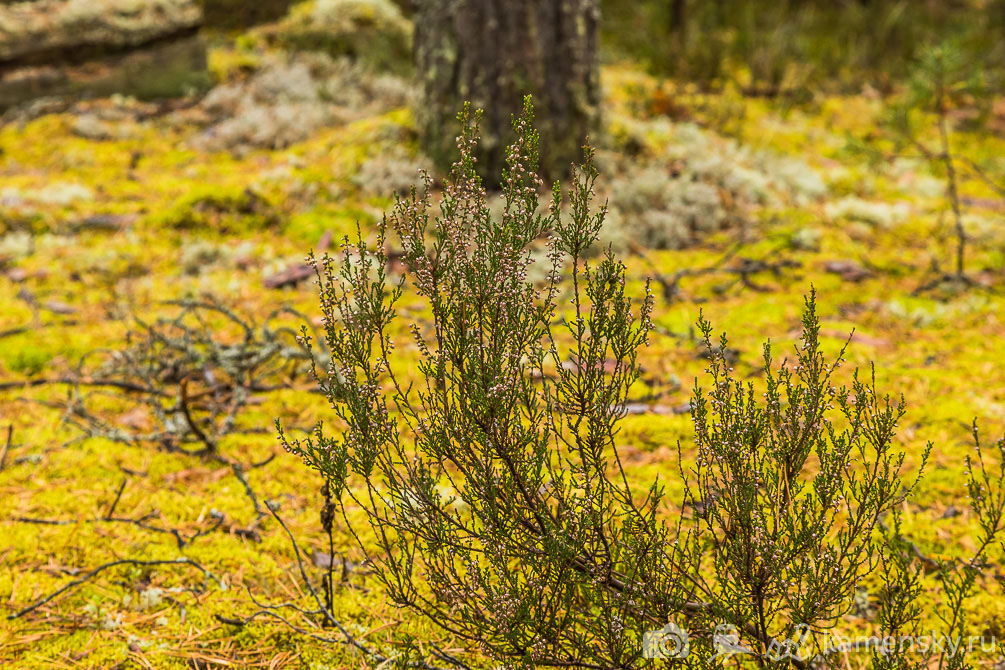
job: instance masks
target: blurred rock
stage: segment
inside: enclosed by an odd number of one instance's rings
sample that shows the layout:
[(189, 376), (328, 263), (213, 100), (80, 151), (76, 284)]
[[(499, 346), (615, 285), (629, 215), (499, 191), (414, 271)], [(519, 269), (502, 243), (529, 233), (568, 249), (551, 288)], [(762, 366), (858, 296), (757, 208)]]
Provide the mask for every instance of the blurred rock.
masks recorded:
[(116, 232), (125, 228), (132, 224), (136, 221), (137, 216), (129, 214), (120, 215), (110, 214), (96, 214), (70, 223), (67, 227), (67, 230), (72, 233), (85, 232)]
[(949, 505), (943, 513), (941, 517), (943, 519), (948, 519), (957, 517), (961, 514), (960, 510), (954, 505)]
[(177, 40), (156, 42), (150, 46), (78, 64), (55, 63), (15, 67), (4, 67), (0, 63), (0, 111), (38, 98), (76, 98), (84, 96), (100, 97), (121, 93), (148, 100), (183, 96), (208, 87), (211, 81), (207, 66), (206, 46), (198, 36), (190, 35)]
[(120, 91), (147, 98), (176, 96), (208, 83), (205, 48), (194, 34), (202, 23), (202, 12), (197, 0), (37, 0), (0, 5), (0, 108), (6, 108), (31, 99), (45, 96), (70, 97), (84, 94), (103, 96)]
[(52, 299), (45, 302), (42, 306), (47, 310), (55, 314), (66, 315), (74, 314), (77, 310), (73, 306), (61, 301)]
[(57, 61), (59, 52), (78, 61), (82, 49), (91, 49), (91, 55), (100, 55), (110, 51), (136, 47), (156, 39), (197, 28), (202, 23), (202, 12), (196, 0), (38, 0), (0, 6), (0, 61), (22, 61), (26, 64)]
[(865, 268), (855, 261), (849, 260), (832, 260), (824, 263), (824, 269), (826, 272), (839, 275), (843, 280), (855, 282), (861, 281), (872, 276), (872, 272)]
[(78, 117), (73, 124), (73, 133), (86, 139), (103, 140), (110, 139), (116, 135), (111, 126), (93, 114), (85, 114)]

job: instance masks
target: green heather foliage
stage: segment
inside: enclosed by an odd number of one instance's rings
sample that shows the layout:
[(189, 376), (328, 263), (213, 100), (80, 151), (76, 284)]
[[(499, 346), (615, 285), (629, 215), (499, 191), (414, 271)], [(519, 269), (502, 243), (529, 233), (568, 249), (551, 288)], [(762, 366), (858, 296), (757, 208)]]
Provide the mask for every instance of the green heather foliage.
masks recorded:
[(845, 350), (829, 361), (821, 351), (814, 293), (810, 294), (804, 311), (802, 338), (792, 365), (775, 368), (770, 344), (764, 344), (765, 393), (759, 401), (753, 384), (737, 380), (722, 353), (729, 349), (724, 335), (714, 346), (711, 325), (703, 319), (698, 322), (710, 357), (710, 391), (695, 387), (692, 413), (697, 450), (692, 497), (702, 502), (697, 533), (701, 547), (713, 563), (716, 580), (699, 586), (699, 594), (713, 603), (717, 614), (767, 647), (772, 639), (788, 639), (797, 633), (796, 626), (826, 629), (849, 610), (861, 578), (870, 571), (875, 549), (874, 538), (882, 517), (904, 502), (914, 485), (901, 479), (904, 454), (894, 447), (896, 428), (905, 411), (904, 405), (877, 394), (874, 373), (864, 382), (856, 371), (850, 387), (837, 387), (833, 379)]
[[(287, 439), (277, 421), (283, 445), (318, 472), (391, 599), (448, 630), (472, 650), (517, 667), (637, 668), (653, 665), (652, 653), (687, 649), (685, 640), (656, 635), (687, 629), (691, 654), (675, 664), (709, 668), (714, 630), (731, 625), (748, 652), (739, 661), (765, 667), (826, 665), (839, 659), (802, 633), (826, 631), (851, 610), (863, 579), (879, 570), (885, 574), (877, 626), (884, 635), (906, 631), (918, 606), (921, 559), (900, 533), (900, 508), (912, 491), (929, 452), (914, 475), (905, 478), (904, 455), (894, 444), (905, 403), (877, 392), (874, 374), (851, 374), (848, 387), (837, 380), (844, 349), (831, 358), (823, 354), (814, 293), (806, 300), (802, 338), (792, 361), (775, 362), (770, 344), (764, 347), (764, 380), (756, 384), (736, 379), (707, 321), (698, 321), (709, 354), (708, 389), (697, 382), (691, 406), (697, 455), (678, 469), (687, 489), (684, 501), (670, 501), (660, 481), (641, 488), (632, 483), (619, 454), (618, 434), (630, 389), (641, 373), (636, 356), (653, 329), (651, 293), (634, 302), (626, 289), (625, 266), (610, 253), (594, 261), (586, 252), (597, 240), (607, 208), (590, 209), (597, 175), (588, 146), (584, 164), (575, 170), (566, 207), (557, 183), (547, 212), (538, 209), (537, 140), (528, 99), (507, 155), (502, 215), (493, 216), (473, 160), (479, 114), (461, 113), (460, 154), (435, 213), (430, 199), (431, 181), (397, 201), (373, 242), (345, 240), (341, 263), (327, 256), (315, 263), (331, 367), (314, 373), (343, 427), (333, 434), (320, 424), (307, 440)], [(962, 630), (963, 605), (973, 590), (984, 550), (998, 537), (1005, 503), (1001, 483), (1005, 470), (989, 476), (979, 452), (968, 491), (986, 538), (969, 564), (939, 563), (947, 632)], [(408, 280), (425, 303), (430, 322), (410, 326), (419, 359), (417, 380), (388, 334)], [(386, 274), (389, 229), (400, 244), (407, 274), (393, 285)], [(545, 280), (529, 281), (535, 240), (548, 239)], [(926, 662), (906, 655), (879, 654), (876, 667), (905, 667)], [(964, 658), (943, 659), (955, 668)]]

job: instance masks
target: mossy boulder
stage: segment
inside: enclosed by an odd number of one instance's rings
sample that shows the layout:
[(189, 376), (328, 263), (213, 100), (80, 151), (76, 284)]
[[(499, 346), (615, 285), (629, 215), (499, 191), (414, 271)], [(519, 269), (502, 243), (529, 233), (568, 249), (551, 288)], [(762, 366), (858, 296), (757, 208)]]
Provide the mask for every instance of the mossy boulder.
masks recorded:
[(54, 64), (38, 66), (28, 66), (0, 72), (0, 110), (40, 97), (72, 98), (81, 97), (100, 97), (121, 93), (143, 100), (155, 100), (186, 95), (209, 88), (212, 82), (208, 69), (206, 43), (197, 35), (186, 35), (177, 40), (157, 41), (149, 46), (75, 65)]
[(313, 0), (296, 6), (282, 22), (263, 31), (269, 40), (287, 49), (325, 52), (332, 56), (347, 56), (380, 69), (406, 74), (411, 68), (412, 25), (403, 15), (399, 7), (389, 0)]

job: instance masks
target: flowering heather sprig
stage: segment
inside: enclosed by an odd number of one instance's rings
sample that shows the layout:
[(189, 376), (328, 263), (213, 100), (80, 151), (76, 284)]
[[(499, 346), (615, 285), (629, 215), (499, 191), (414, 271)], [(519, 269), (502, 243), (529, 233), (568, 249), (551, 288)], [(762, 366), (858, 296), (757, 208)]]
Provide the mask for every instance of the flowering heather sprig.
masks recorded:
[[(697, 457), (687, 496), (701, 503), (702, 514), (694, 514), (696, 551), (709, 554), (717, 574), (710, 599), (736, 618), (732, 623), (746, 630), (760, 655), (766, 652), (764, 640), (789, 638), (797, 624), (827, 629), (850, 609), (862, 577), (874, 568), (880, 521), (903, 503), (918, 480), (904, 482), (901, 476), (904, 454), (893, 445), (898, 420), (905, 414), (904, 403), (875, 393), (875, 372), (864, 382), (856, 370), (850, 387), (839, 387), (832, 378), (843, 361), (846, 345), (831, 362), (821, 352), (814, 291), (806, 300), (801, 341), (796, 348), (794, 365), (775, 368), (770, 343), (763, 347), (766, 390), (760, 403), (753, 384), (736, 379), (722, 352), (728, 350), (725, 335), (714, 345), (711, 325), (701, 317), (698, 323), (711, 361), (708, 371), (712, 384), (707, 391), (696, 384), (692, 409)], [(932, 445), (921, 456), (919, 478)], [(837, 413), (842, 419), (832, 423), (830, 413)]]
[[(662, 491), (655, 486), (641, 502), (628, 491), (616, 457), (612, 449), (628, 391), (640, 372), (635, 352), (647, 342), (654, 300), (649, 290), (638, 306), (626, 295), (625, 266), (610, 256), (588, 266), (584, 252), (597, 238), (606, 208), (592, 210), (596, 172), (590, 147), (568, 191), (570, 208), (563, 212), (561, 188), (555, 184), (549, 209), (539, 211), (538, 140), (529, 99), (521, 116), (513, 121), (516, 139), (508, 151), (501, 185), (506, 207), (493, 217), (474, 160), (479, 112), (462, 110), (458, 156), (434, 214), (430, 178), (397, 202), (378, 230), (376, 244), (346, 241), (340, 265), (328, 257), (316, 262), (324, 328), (334, 359), (328, 375), (317, 378), (345, 429), (329, 437), (320, 427), (309, 439), (283, 443), (326, 477), (336, 501), (365, 510), (376, 539), (362, 544), (390, 596), (497, 659), (543, 665), (629, 667), (641, 659), (641, 634), (682, 609), (685, 595), (676, 576), (687, 557), (677, 557), (670, 531), (656, 514)], [(407, 280), (428, 305), (432, 327), (408, 326), (421, 379), (406, 385), (393, 358), (388, 329), (405, 283), (389, 288), (384, 278), (386, 229), (398, 236)], [(547, 279), (537, 286), (528, 278), (534, 246), (547, 244)], [(572, 295), (567, 307), (557, 304), (562, 292)]]

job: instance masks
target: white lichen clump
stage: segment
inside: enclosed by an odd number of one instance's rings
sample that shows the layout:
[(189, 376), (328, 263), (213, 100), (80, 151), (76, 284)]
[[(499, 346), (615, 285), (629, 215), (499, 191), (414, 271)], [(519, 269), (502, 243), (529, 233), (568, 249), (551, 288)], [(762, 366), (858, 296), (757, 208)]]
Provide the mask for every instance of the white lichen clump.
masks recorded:
[(893, 203), (874, 201), (869, 201), (850, 196), (827, 204), (824, 211), (828, 219), (835, 221), (842, 220), (864, 222), (882, 228), (890, 228), (906, 219), (910, 211), (906, 203), (901, 202)]
[(202, 102), (202, 108), (213, 120), (196, 142), (202, 149), (227, 150), (240, 154), (254, 148), (280, 149), (305, 140), (322, 126), (340, 124), (407, 105), (411, 97), (411, 88), (400, 78), (387, 74), (376, 74), (346, 58), (334, 59), (322, 53), (301, 53), (282, 58), (272, 58), (247, 80), (224, 83), (210, 91)]
[(632, 243), (655, 249), (675, 249), (697, 243), (702, 237), (730, 226), (730, 212), (756, 206), (806, 206), (825, 197), (830, 190), (821, 175), (803, 161), (764, 150), (755, 150), (690, 123), (674, 124), (665, 119), (642, 122), (630, 119), (618, 119), (616, 131), (624, 142), (650, 148), (657, 156), (646, 159), (640, 167), (636, 161), (628, 162), (614, 154), (603, 157), (603, 171), (622, 175), (611, 180), (608, 192), (610, 209), (600, 242), (622, 252)]

